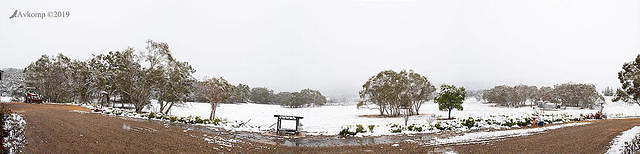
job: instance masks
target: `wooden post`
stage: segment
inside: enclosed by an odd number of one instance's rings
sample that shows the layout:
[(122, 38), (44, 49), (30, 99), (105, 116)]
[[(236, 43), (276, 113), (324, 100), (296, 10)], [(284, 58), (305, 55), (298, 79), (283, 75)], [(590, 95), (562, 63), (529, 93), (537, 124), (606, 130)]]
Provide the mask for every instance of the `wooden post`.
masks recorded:
[(279, 117), (277, 117), (277, 131), (275, 131), (279, 134), (281, 126), (281, 118)]
[(295, 129), (296, 133), (299, 132), (298, 125), (299, 127), (299, 120), (300, 119), (296, 118), (296, 128)]

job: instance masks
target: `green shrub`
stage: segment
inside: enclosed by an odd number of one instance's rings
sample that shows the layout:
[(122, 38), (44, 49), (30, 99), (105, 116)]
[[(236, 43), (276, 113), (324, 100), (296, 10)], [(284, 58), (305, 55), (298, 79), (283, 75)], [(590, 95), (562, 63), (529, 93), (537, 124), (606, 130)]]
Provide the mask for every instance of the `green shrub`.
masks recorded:
[(435, 125), (436, 128), (440, 130), (444, 130), (447, 129), (441, 126), (440, 122), (437, 122)]
[(421, 127), (416, 127), (415, 126), (414, 131), (421, 132), (423, 131), (423, 128)]
[(469, 129), (475, 126), (475, 120), (471, 117), (467, 118), (469, 119), (463, 119), (462, 121), (462, 125), (465, 126)]
[(212, 123), (215, 125), (219, 125), (221, 121), (219, 118), (215, 118)]
[(343, 128), (339, 133), (340, 136), (354, 136), (358, 133), (356, 132), (352, 132), (348, 129), (350, 129), (350, 127), (345, 127), (347, 128)]
[(513, 121), (513, 119), (509, 119), (509, 121), (505, 121), (502, 125), (504, 126), (511, 127), (517, 124), (516, 123), (516, 122)]
[(411, 124), (413, 125), (409, 125), (407, 128), (407, 130), (411, 131), (422, 132), (423, 129), (421, 128), (423, 127), (415, 126), (415, 124)]
[(368, 125), (368, 128), (371, 133), (373, 133), (373, 128), (374, 130), (375, 125)]
[(402, 129), (400, 128), (396, 128), (398, 129), (392, 129), (392, 131), (390, 132), (395, 133), (401, 133), (402, 131)]
[(363, 126), (364, 125), (358, 124), (356, 126), (356, 133), (365, 133), (366, 131)]
[(175, 116), (170, 116), (169, 119), (171, 122), (175, 122), (177, 119), (177, 117)]
[(148, 118), (151, 119), (156, 117), (155, 113), (153, 112), (152, 112), (148, 114)]
[(195, 123), (199, 123), (200, 124), (204, 123), (204, 120), (202, 119), (198, 116), (196, 116), (195, 119)]
[(517, 125), (521, 127), (527, 126), (532, 123), (532, 119), (530, 118), (525, 118), (524, 121), (519, 121), (518, 120)]

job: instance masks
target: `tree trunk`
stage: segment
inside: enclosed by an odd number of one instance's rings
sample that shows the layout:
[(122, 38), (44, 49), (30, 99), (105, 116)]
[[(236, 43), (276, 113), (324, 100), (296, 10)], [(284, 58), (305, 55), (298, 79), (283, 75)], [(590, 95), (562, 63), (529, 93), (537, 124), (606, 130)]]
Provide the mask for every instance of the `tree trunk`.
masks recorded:
[(209, 118), (210, 120), (214, 120), (215, 116), (215, 112), (216, 108), (214, 103), (210, 104), (212, 105), (211, 108), (212, 108), (211, 113)]
[(164, 114), (167, 115), (170, 110), (172, 107), (174, 103), (172, 101), (169, 106), (165, 112)]
[(448, 119), (451, 119), (451, 113), (452, 109), (449, 109), (448, 114)]

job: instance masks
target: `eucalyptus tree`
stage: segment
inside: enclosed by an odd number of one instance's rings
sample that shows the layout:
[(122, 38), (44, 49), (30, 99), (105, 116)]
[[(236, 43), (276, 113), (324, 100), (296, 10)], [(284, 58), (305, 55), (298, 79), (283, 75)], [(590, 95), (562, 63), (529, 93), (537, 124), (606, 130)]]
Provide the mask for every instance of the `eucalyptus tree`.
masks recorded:
[(426, 77), (414, 72), (413, 70), (410, 70), (408, 74), (407, 73), (408, 79), (408, 85), (406, 94), (409, 95), (410, 99), (411, 108), (412, 108), (416, 115), (419, 115), (419, 110), (424, 102), (428, 101), (432, 99), (433, 99), (433, 94), (436, 90), (435, 86), (432, 85)]
[(32, 63), (24, 69), (25, 77), (25, 83), (27, 87), (32, 87), (37, 92), (41, 94), (47, 101), (54, 102), (64, 102), (71, 101), (73, 97), (71, 86), (71, 71), (69, 66), (72, 60), (62, 54), (59, 54), (55, 57), (50, 57), (46, 55), (42, 55), (39, 59)]
[(358, 107), (369, 104), (376, 104), (381, 115), (396, 116), (400, 115), (400, 109), (403, 108), (409, 109), (410, 113), (406, 114), (417, 114), (422, 104), (428, 100), (432, 99), (435, 88), (427, 79), (427, 78), (410, 70), (409, 71), (403, 70), (399, 72), (396, 72), (392, 70), (387, 70), (381, 72), (376, 75), (371, 77), (363, 86), (363, 88), (359, 93), (362, 100), (358, 103)]
[(232, 90), (233, 86), (228, 83), (225, 79), (220, 77), (221, 78), (210, 78), (203, 82), (205, 87), (203, 92), (205, 99), (206, 97), (211, 105), (211, 113), (209, 118), (210, 120), (214, 120), (215, 116), (215, 112), (218, 104), (229, 98), (231, 95)]

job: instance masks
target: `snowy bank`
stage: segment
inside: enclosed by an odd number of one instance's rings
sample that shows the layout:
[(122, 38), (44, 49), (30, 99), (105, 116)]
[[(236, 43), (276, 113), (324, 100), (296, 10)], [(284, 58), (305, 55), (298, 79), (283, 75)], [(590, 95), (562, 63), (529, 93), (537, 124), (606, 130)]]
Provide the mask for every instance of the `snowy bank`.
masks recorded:
[(26, 142), (24, 134), (25, 132), (25, 128), (26, 122), (20, 115), (16, 114), (11, 114), (5, 119), (4, 124), (4, 128), (3, 128), (5, 133), (8, 133), (6, 138), (5, 136), (3, 139), (4, 149), (9, 150), (8, 153), (14, 154), (15, 153), (20, 153)]
[(628, 146), (634, 146), (634, 148), (632, 149), (638, 150), (638, 145), (640, 141), (640, 126), (636, 126), (632, 128), (623, 132), (618, 136), (612, 140), (611, 145), (609, 149), (606, 153), (609, 154), (613, 154), (626, 153), (631, 147)]
[(12, 98), (13, 97), (1, 96), (0, 97), (0, 102), (11, 102)]

